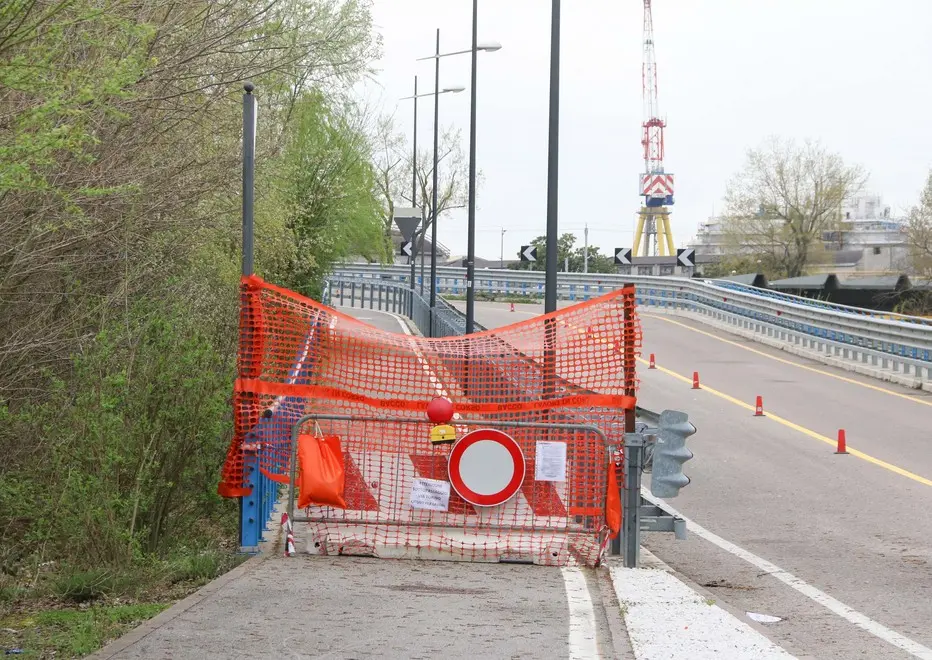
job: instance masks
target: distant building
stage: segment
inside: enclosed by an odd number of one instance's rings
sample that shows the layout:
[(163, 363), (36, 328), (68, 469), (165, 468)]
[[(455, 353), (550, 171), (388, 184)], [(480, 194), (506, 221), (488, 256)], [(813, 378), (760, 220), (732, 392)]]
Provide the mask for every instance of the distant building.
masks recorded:
[(890, 206), (884, 206), (881, 197), (865, 195), (854, 199), (842, 210), (841, 228), (837, 231), (823, 233), (823, 242), (828, 251), (860, 251), (862, 255), (855, 270), (860, 271), (889, 271), (909, 269), (908, 260), (909, 254), (905, 230), (905, 219), (892, 217)]
[[(842, 208), (839, 229), (823, 232), (822, 241), (831, 258), (830, 263), (824, 266), (834, 269), (874, 272), (908, 270), (908, 251), (903, 219), (892, 217), (890, 206), (884, 206), (881, 196), (865, 195), (854, 198)], [(700, 223), (696, 236), (688, 246), (696, 249), (696, 254), (721, 258), (727, 256), (740, 256), (752, 253), (751, 249), (732, 246), (726, 238), (723, 217), (714, 217)]]

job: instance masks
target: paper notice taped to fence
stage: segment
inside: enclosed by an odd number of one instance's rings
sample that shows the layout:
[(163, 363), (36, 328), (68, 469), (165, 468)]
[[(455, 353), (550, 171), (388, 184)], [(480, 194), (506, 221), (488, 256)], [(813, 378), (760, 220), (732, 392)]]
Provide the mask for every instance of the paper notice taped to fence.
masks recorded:
[(566, 482), (566, 466), (567, 454), (565, 442), (538, 441), (536, 445), (535, 480), (540, 481)]
[(415, 478), (412, 483), (410, 506), (414, 509), (420, 509), (438, 511), (448, 511), (450, 495), (450, 483), (445, 481), (421, 478)]

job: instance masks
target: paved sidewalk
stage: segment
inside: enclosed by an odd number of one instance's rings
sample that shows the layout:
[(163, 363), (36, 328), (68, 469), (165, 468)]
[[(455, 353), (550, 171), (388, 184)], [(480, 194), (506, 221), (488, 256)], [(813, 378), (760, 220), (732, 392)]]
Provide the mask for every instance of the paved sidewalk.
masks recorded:
[[(229, 658), (233, 657), (447, 659), (501, 658), (632, 657), (624, 648), (627, 638), (616, 615), (613, 627), (606, 617), (597, 580), (607, 572), (567, 568), (569, 578), (558, 568), (537, 566), (309, 556), (302, 553), (292, 558), (274, 557), (252, 560), (93, 656), (97, 658)], [(586, 610), (586, 593), (592, 598)], [(612, 591), (607, 579), (604, 591)]]
[(310, 556), (302, 553), (292, 559), (275, 555), (251, 559), (91, 657), (126, 659), (266, 657), (351, 659), (370, 658), (412, 659), (617, 658), (623, 659), (792, 658), (751, 626), (713, 604), (665, 570), (612, 567), (593, 570), (517, 565)]

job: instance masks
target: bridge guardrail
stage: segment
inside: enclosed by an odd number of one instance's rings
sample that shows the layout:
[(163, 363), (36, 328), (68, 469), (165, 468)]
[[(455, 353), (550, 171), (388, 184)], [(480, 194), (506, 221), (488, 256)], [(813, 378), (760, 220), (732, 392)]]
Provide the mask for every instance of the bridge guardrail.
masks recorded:
[[(932, 328), (924, 323), (874, 317), (808, 305), (794, 300), (779, 299), (700, 280), (672, 277), (637, 276), (629, 275), (560, 273), (558, 277), (558, 297), (571, 300), (583, 300), (598, 296), (620, 287), (625, 281), (636, 284), (639, 304), (693, 310), (701, 305), (820, 338), (824, 341), (847, 345), (921, 363), (932, 363)], [(543, 273), (530, 271), (496, 271), (479, 272), (474, 283), (478, 292), (497, 292), (529, 295), (543, 293)], [(355, 264), (340, 267), (337, 271), (341, 276), (361, 280), (376, 278), (385, 281), (407, 282), (405, 267)], [(464, 292), (465, 269), (444, 267), (438, 269), (438, 292), (442, 293)]]
[(874, 318), (900, 321), (907, 323), (923, 325), (932, 328), (932, 318), (928, 318), (854, 307), (837, 303), (799, 296), (769, 289), (761, 288), (727, 280), (711, 279), (706, 282), (720, 287), (745, 292), (763, 297), (801, 305)]

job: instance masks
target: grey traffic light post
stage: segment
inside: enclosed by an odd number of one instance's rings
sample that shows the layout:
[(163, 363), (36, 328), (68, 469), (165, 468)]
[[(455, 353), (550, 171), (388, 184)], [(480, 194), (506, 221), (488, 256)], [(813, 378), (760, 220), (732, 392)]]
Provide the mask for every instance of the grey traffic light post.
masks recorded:
[(612, 553), (623, 554), (624, 566), (634, 568), (639, 564), (640, 531), (673, 532), (677, 539), (686, 539), (685, 520), (666, 511), (661, 505), (643, 500), (641, 493), (641, 480), (643, 472), (651, 472), (651, 494), (659, 499), (677, 497), (681, 488), (689, 484), (690, 480), (682, 471), (683, 464), (694, 456), (686, 446), (686, 439), (696, 432), (696, 427), (688, 421), (688, 414), (679, 411), (665, 410), (659, 415), (638, 407), (637, 416), (648, 423), (641, 423), (638, 432), (626, 432), (624, 442), (624, 459), (625, 481), (623, 493), (623, 511), (622, 534), (612, 545)]

